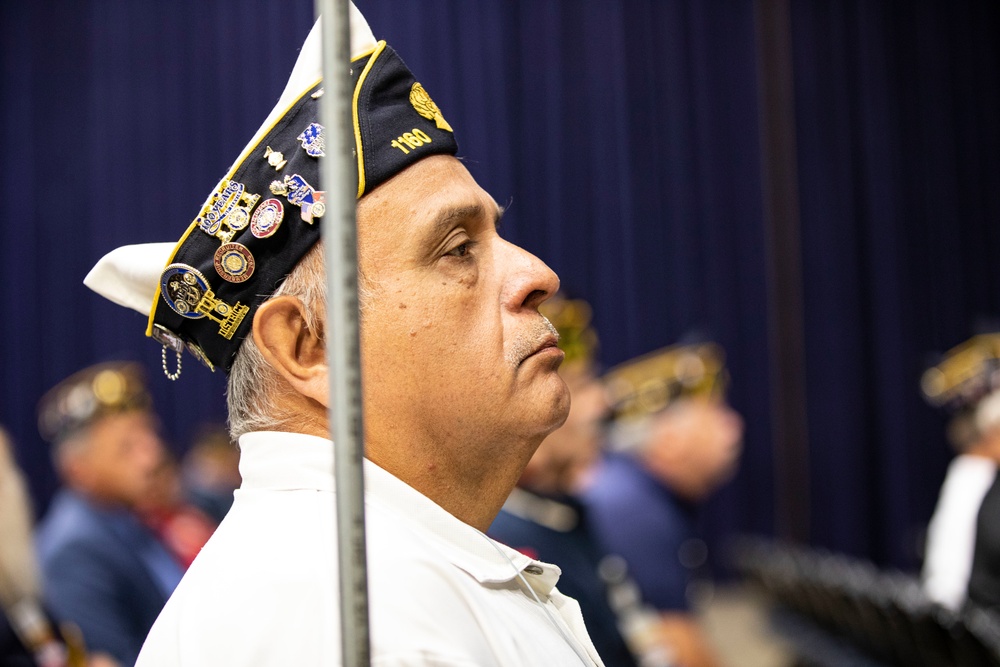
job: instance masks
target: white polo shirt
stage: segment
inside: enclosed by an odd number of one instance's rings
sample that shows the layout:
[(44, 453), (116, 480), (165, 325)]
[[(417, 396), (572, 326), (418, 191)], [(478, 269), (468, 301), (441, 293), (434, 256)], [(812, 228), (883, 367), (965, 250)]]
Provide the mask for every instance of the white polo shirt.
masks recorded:
[(922, 576), (924, 589), (931, 599), (948, 608), (957, 610), (965, 603), (972, 566), (976, 537), (978, 513), (983, 500), (996, 478), (998, 466), (991, 459), (972, 455), (958, 455), (949, 465), (936, 507), (928, 528)]
[[(325, 439), (298, 434), (259, 432), (240, 438), (242, 486), (227, 517), (188, 571), (151, 630), (137, 663), (140, 667), (217, 667), (221, 665), (340, 665), (332, 442)], [(554, 588), (560, 574), (558, 567), (533, 560), (486, 537), (392, 475), (366, 460), (365, 473), (370, 626), (373, 665), (407, 665), (537, 667), (603, 665), (586, 632), (578, 604)], [(518, 576), (519, 571), (538, 598), (537, 602)]]

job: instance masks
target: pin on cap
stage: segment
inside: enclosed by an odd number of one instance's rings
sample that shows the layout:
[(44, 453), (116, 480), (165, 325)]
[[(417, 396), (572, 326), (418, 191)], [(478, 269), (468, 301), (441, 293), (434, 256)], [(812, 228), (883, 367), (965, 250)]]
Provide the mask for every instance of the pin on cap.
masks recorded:
[[(326, 214), (327, 194), (319, 189), (319, 162), (325, 154), (325, 129), (318, 121), (322, 93), (320, 27), (318, 21), (305, 41), (282, 97), (223, 179), (215, 187), (179, 242), (173, 246), (129, 246), (107, 254), (83, 282), (109, 299), (148, 314), (147, 334), (163, 345), (164, 368), (169, 377), (176, 378), (180, 370), (166, 371), (166, 352), (186, 349), (210, 368), (219, 366), (228, 371), (242, 342), (249, 333), (255, 309), (272, 294), (319, 239), (321, 226), (314, 223)], [(434, 101), (394, 51), (382, 41), (376, 41), (362, 15), (350, 5), (352, 59), (349, 69), (355, 86), (353, 116), (359, 198), (419, 160), (432, 155), (454, 155), (458, 149), (451, 127)]]

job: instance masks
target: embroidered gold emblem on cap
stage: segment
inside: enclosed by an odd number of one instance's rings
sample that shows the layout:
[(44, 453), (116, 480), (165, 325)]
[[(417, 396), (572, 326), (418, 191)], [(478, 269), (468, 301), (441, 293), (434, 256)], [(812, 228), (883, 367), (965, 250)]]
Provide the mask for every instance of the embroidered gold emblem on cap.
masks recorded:
[(439, 108), (432, 99), (420, 83), (415, 82), (411, 88), (409, 99), (411, 104), (418, 113), (425, 118), (434, 121), (438, 129), (445, 130), (449, 132), (454, 132), (449, 123), (445, 120)]

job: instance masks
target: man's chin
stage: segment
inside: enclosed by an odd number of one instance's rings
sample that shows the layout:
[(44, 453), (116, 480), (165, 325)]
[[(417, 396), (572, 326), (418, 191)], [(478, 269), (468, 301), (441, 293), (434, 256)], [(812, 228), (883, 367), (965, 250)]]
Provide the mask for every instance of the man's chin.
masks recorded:
[(549, 390), (549, 395), (544, 399), (550, 407), (549, 412), (549, 421), (546, 435), (562, 426), (565, 422), (569, 413), (571, 401), (569, 389), (562, 377), (557, 374), (553, 374), (554, 376), (551, 381), (553, 386)]

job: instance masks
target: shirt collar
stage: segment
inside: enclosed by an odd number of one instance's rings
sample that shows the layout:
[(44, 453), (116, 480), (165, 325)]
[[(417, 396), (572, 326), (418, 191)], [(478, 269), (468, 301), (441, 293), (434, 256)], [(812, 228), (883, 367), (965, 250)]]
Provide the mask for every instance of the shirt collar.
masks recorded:
[(266, 490), (298, 490), (303, 489), (329, 491), (334, 491), (334, 454), (332, 442), (325, 438), (304, 434), (280, 432), (255, 432), (242, 435), (239, 440), (241, 454), (239, 468), (242, 479), (241, 489)]
[[(540, 595), (549, 595), (562, 573), (557, 566), (535, 560), (488, 537), (480, 531), (460, 520), (392, 474), (366, 459), (363, 463), (365, 480), (366, 504), (379, 506), (383, 510), (400, 517), (412, 531), (434, 546), (442, 556), (483, 584), (508, 583), (522, 574), (531, 587)], [(239, 468), (242, 478), (241, 490), (334, 490), (334, 456), (332, 442), (328, 439), (310, 435), (281, 432), (255, 432), (240, 436), (241, 455)]]

